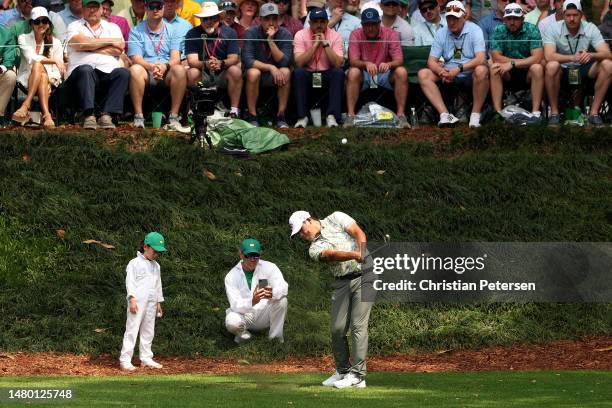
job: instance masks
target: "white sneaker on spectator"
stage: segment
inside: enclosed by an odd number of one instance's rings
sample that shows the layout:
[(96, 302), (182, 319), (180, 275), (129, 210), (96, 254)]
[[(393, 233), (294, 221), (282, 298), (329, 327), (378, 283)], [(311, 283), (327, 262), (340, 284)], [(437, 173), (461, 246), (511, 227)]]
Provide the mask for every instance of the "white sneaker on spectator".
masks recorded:
[(336, 382), (343, 379), (346, 376), (343, 374), (341, 374), (336, 371), (335, 370), (334, 374), (324, 381), (322, 383), (323, 386), (332, 387), (334, 384)]
[(144, 117), (142, 114), (135, 114), (134, 116), (133, 127), (136, 128), (145, 128), (145, 124)]
[(247, 330), (245, 330), (235, 336), (234, 341), (238, 344), (247, 341), (252, 337), (251, 333)]
[(305, 128), (308, 124), (308, 117), (304, 117), (296, 121), (294, 128)]
[(443, 127), (450, 126), (454, 125), (459, 122), (459, 119), (452, 114), (448, 112), (446, 112), (440, 114), (440, 119), (438, 123), (438, 127)]
[(122, 370), (131, 371), (135, 371), (137, 368), (130, 362), (120, 362), (120, 367)]
[(401, 114), (403, 115), (398, 116), (398, 128), (403, 129), (410, 129), (411, 127), (405, 114)]
[(141, 360), (141, 365), (145, 367), (149, 367), (159, 369), (163, 368), (163, 365), (156, 362), (152, 359), (148, 359), (144, 360)]
[(97, 124), (99, 129), (114, 129), (116, 128), (110, 115), (106, 113), (102, 113), (102, 114), (98, 120)]
[(326, 119), (326, 124), (328, 128), (331, 128), (338, 127), (338, 124), (334, 115), (328, 115)]
[(96, 117), (93, 115), (91, 115), (84, 118), (83, 127), (85, 129), (93, 129), (93, 130), (97, 129), (97, 124)]
[(470, 115), (469, 126), (471, 128), (476, 128), (481, 127), (480, 121), (481, 115), (480, 113), (473, 113)]
[(168, 119), (168, 124), (164, 125), (164, 130), (169, 131), (177, 131), (181, 133), (187, 133), (185, 134), (191, 133), (191, 127), (189, 126), (184, 126), (180, 123), (178, 115), (171, 114)]
[(347, 115), (343, 125), (345, 128), (354, 127), (355, 125), (355, 116), (353, 115)]
[(332, 385), (336, 388), (340, 389), (352, 387), (353, 388), (366, 388), (366, 384), (365, 379), (358, 376), (352, 373), (348, 373), (342, 380), (337, 381)]

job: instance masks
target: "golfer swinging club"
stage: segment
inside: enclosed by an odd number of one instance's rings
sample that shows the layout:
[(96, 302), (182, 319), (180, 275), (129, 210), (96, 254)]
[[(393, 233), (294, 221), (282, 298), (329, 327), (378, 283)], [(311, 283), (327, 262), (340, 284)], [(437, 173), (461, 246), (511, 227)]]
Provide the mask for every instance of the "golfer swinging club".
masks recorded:
[[(333, 274), (335, 278), (331, 312), (331, 326), (332, 348), (336, 366), (336, 372), (321, 384), (325, 386), (333, 386), (337, 388), (365, 388), (366, 362), (368, 343), (368, 321), (373, 302), (365, 302), (361, 301), (362, 281), (362, 272), (361, 268), (366, 248), (366, 236), (353, 218), (343, 212), (335, 212), (322, 220), (312, 217), (307, 211), (296, 211), (290, 216), (291, 237), (298, 233), (300, 238), (311, 242), (308, 255), (314, 260), (332, 263)], [(347, 335), (350, 326), (352, 336), (353, 366), (349, 360), (349, 351)]]

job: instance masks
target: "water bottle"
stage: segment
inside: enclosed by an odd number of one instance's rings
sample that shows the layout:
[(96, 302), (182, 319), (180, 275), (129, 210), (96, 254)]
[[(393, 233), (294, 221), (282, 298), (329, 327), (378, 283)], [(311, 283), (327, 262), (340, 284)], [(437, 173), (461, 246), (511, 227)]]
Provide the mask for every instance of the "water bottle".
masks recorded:
[(418, 123), (416, 113), (416, 111), (414, 107), (411, 107), (411, 113), (410, 124), (412, 129), (414, 129), (418, 127)]

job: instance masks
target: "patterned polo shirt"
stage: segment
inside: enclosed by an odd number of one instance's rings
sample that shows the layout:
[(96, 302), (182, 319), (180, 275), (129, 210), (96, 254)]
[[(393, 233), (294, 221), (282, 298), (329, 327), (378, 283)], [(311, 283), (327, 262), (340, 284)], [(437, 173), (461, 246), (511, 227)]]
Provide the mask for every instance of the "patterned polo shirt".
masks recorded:
[[(323, 251), (327, 250), (346, 251), (356, 251), (359, 249), (358, 245), (355, 241), (345, 230), (357, 222), (348, 215), (342, 212), (335, 212), (321, 220), (321, 233), (311, 244), (309, 251), (309, 256), (314, 260), (319, 261)], [(334, 278), (357, 272), (361, 270), (361, 264), (354, 260), (331, 263)]]
[(519, 30), (515, 33), (510, 32), (507, 28), (505, 24), (496, 27), (493, 33), (491, 41), (491, 50), (500, 52), (504, 56), (509, 58), (522, 59), (527, 58), (531, 55), (531, 51), (535, 49), (542, 48), (542, 42), (540, 33), (536, 26), (530, 23), (524, 22)]

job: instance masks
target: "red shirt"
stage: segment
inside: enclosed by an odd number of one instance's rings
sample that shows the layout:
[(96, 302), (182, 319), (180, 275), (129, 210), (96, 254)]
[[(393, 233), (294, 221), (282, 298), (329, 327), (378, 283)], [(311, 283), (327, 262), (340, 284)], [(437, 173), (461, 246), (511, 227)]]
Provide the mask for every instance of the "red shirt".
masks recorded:
[(364, 33), (362, 28), (355, 29), (350, 35), (349, 42), (349, 60), (359, 60), (373, 63), (378, 66), (382, 62), (388, 63), (396, 59), (403, 58), (403, 53), (401, 47), (399, 34), (392, 29), (381, 25), (378, 39), (372, 41), (368, 41)]

